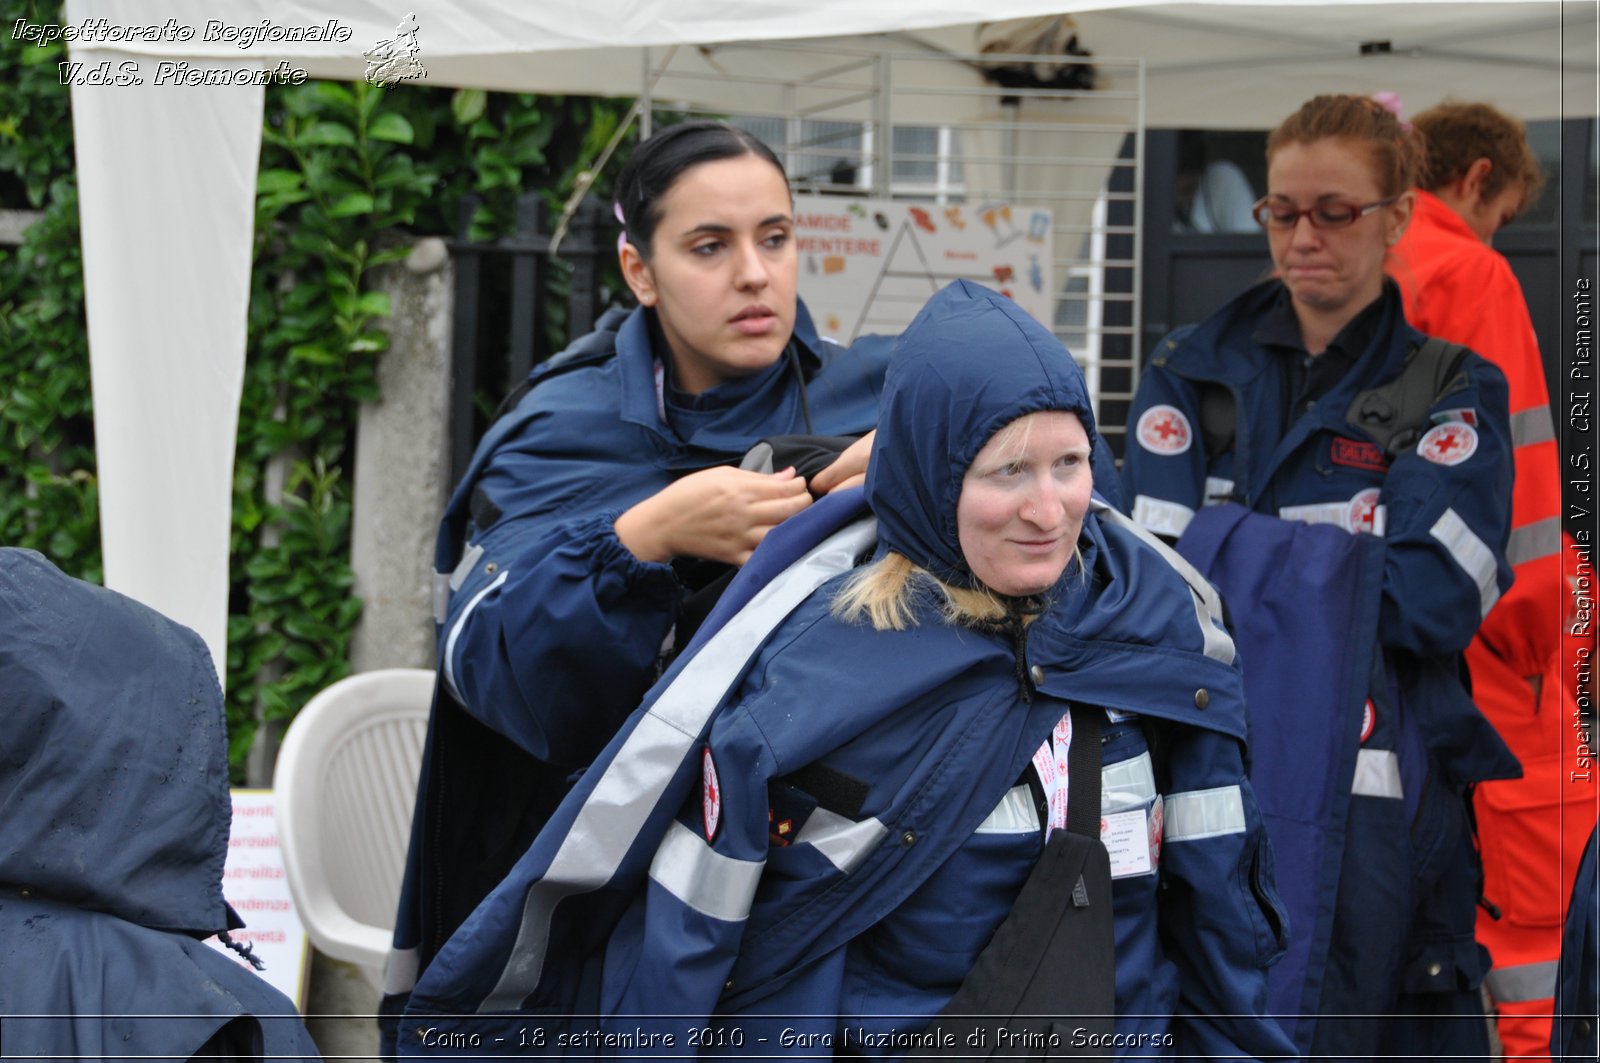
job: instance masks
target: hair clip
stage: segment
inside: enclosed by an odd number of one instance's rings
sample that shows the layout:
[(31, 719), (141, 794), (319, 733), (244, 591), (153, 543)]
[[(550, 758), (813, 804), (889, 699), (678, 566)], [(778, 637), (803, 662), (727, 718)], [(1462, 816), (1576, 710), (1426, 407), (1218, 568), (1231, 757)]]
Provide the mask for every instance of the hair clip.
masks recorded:
[(1403, 130), (1409, 133), (1413, 128), (1411, 124), (1402, 118), (1403, 104), (1400, 94), (1390, 91), (1385, 91), (1372, 94), (1370, 99), (1375, 103), (1394, 116)]

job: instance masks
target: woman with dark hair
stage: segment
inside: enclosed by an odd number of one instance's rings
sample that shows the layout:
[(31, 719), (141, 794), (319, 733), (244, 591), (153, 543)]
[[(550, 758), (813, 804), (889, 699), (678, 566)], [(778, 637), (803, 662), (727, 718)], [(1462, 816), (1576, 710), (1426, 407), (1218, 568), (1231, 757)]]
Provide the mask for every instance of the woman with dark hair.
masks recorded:
[(856, 436), (873, 428), (889, 342), (867, 338), (848, 350), (819, 338), (795, 291), (798, 275), (791, 196), (784, 171), (770, 149), (748, 133), (717, 121), (668, 126), (639, 147), (617, 181), (627, 233), (620, 266), (639, 308), (607, 313), (596, 330), (536, 370), (515, 404), (489, 429), (450, 505), (438, 541), (441, 677), (432, 714), (387, 989), (406, 993), (439, 946), (503, 875), (568, 788), (568, 778), (591, 760), (648, 689), (675, 640), (687, 597), (723, 567), (741, 565), (771, 528), (807, 507), (812, 497), (865, 473), (864, 444), (808, 480), (791, 467), (767, 474), (733, 467), (758, 439), (782, 435)]
[(447, 1055), (457, 1046), (519, 1043), (581, 1058), (627, 1052), (760, 1058), (924, 1055), (1263, 1058), (1292, 1051), (1266, 1010), (1265, 967), (1281, 950), (1270, 852), (1245, 772), (1240, 678), (1212, 591), (1173, 554), (1091, 494), (1097, 434), (1082, 374), (1049, 331), (999, 294), (962, 280), (938, 293), (897, 342), (864, 494), (830, 498), (777, 532), (755, 557), (758, 570), (778, 551), (800, 555), (677, 664), (584, 777), (516, 868), (450, 940), (416, 989), (401, 1048), (408, 1054)]
[(1512, 477), (1505, 377), (1477, 354), (1424, 336), (1408, 325), (1384, 263), (1412, 216), (1423, 145), (1383, 104), (1360, 96), (1320, 96), (1287, 118), (1268, 139), (1268, 194), (1254, 207), (1278, 273), (1204, 320), (1164, 339), (1150, 359), (1131, 411), (1125, 485), (1136, 521), (1171, 539), (1223, 590), (1241, 647), (1255, 753), (1252, 774), (1280, 860), (1280, 880), (1293, 929), (1288, 958), (1273, 971), (1273, 1005), (1303, 1051), (1321, 1058), (1373, 1058), (1381, 1053), (1479, 1057), (1488, 1049), (1478, 990), (1486, 965), (1472, 935), (1479, 880), (1465, 794), (1476, 781), (1513, 775), (1517, 765), (1460, 683), (1459, 655), (1512, 577), (1506, 557)]

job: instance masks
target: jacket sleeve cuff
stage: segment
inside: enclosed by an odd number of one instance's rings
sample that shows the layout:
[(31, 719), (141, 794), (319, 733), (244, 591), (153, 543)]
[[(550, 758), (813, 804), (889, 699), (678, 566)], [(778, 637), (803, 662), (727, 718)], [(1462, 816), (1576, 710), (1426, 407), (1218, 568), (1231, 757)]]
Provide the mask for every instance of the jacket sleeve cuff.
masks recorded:
[(593, 543), (589, 564), (603, 599), (609, 591), (635, 598), (642, 595), (673, 602), (681, 594), (682, 586), (670, 563), (640, 561), (618, 538), (614, 525), (622, 510), (614, 509), (601, 512), (582, 522), (573, 529), (574, 540)]

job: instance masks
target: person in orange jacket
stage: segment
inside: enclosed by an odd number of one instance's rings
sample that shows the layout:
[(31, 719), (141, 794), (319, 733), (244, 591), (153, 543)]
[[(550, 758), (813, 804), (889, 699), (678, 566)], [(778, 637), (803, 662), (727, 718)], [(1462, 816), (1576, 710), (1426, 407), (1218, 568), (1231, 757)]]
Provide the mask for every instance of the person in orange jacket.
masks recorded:
[(1570, 750), (1577, 691), (1571, 642), (1562, 652), (1572, 593), (1563, 574), (1560, 459), (1543, 366), (1523, 292), (1505, 257), (1491, 248), (1492, 235), (1536, 197), (1543, 178), (1522, 123), (1485, 104), (1448, 101), (1414, 117), (1426, 140), (1428, 159), (1411, 225), (1395, 249), (1390, 269), (1402, 290), (1407, 318), (1415, 328), (1477, 350), (1505, 373), (1509, 390), (1515, 469), (1509, 554), (1516, 582), (1490, 612), (1466, 653), (1475, 701), (1523, 763), (1522, 779), (1482, 783), (1474, 800), (1484, 867), (1484, 902), (1477, 923), (1477, 937), (1491, 952), (1494, 965), (1486, 981), (1498, 1015), (1498, 1030), (1507, 1056), (1543, 1056), (1547, 1051), (1564, 912), (1584, 844), (1595, 819), (1594, 771), (1579, 770)]

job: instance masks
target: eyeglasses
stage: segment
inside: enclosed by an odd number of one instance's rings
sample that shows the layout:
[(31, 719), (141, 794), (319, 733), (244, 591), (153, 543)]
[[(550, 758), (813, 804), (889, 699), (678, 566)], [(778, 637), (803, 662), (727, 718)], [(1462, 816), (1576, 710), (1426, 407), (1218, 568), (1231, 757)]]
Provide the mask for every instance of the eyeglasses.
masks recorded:
[(1252, 215), (1262, 228), (1272, 230), (1287, 230), (1295, 228), (1302, 217), (1309, 217), (1313, 226), (1319, 229), (1334, 229), (1346, 227), (1372, 212), (1395, 203), (1399, 197), (1395, 196), (1365, 205), (1360, 205), (1336, 201), (1320, 203), (1310, 208), (1298, 209), (1288, 204), (1263, 198), (1252, 207)]

